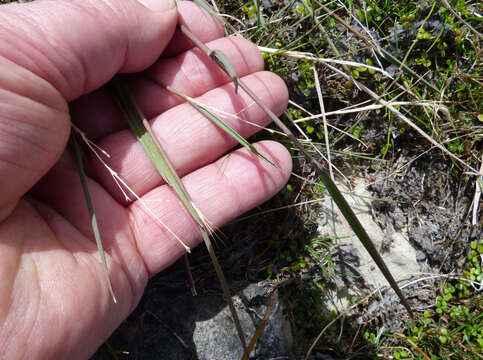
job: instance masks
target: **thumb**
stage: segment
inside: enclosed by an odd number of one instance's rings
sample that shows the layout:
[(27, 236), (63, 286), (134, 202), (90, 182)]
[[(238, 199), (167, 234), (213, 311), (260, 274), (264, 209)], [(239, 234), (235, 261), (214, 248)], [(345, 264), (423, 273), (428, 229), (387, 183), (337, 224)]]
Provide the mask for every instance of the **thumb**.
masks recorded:
[(174, 0), (121, 0), (40, 0), (26, 4), (0, 5), (0, 110), (0, 188), (2, 192), (0, 199), (0, 220), (5, 217), (16, 201), (38, 181), (60, 157), (68, 138), (70, 125), (67, 102), (77, 98), (103, 85), (119, 72), (136, 72), (148, 67), (157, 59), (171, 38), (176, 26), (177, 14)]

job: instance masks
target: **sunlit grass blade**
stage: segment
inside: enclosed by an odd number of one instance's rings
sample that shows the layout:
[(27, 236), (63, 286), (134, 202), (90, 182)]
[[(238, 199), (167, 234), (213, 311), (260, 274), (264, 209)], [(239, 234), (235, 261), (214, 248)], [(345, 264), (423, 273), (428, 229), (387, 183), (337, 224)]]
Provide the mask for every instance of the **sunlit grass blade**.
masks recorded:
[(75, 137), (76, 135), (72, 132), (71, 139), (71, 143), (74, 150), (80, 178), (86, 202), (91, 220), (91, 224), (94, 235), (100, 256), (106, 279), (108, 287), (110, 293), (114, 303), (118, 303), (114, 293), (111, 282), (108, 268), (98, 225), (87, 182), (87, 178), (84, 167), (81, 153), (79, 145)]
[(317, 167), (322, 180), (327, 189), (341, 212), (348, 222), (354, 232), (362, 243), (373, 259), (386, 279), (398, 296), (412, 318), (413, 314), (410, 306), (386, 265), (384, 261), (353, 211), (345, 199), (336, 185), (332, 180), (321, 164), (313, 158), (313, 157), (301, 143), (297, 139), (294, 135), (281, 121), (253, 92), (253, 91), (240, 80), (240, 86), (267, 114), (274, 122), (287, 136), (313, 165)]
[(195, 101), (191, 98), (183, 94), (169, 86), (163, 84), (154, 80), (153, 81), (155, 82), (164, 87), (164, 88), (180, 97), (189, 103), (221, 129), (227, 133), (243, 146), (247, 148), (251, 151), (256, 155), (268, 163), (273, 167), (278, 168), (274, 163), (261, 153), (251, 144), (243, 137), (215, 115), (198, 102)]
[(274, 167), (278, 168), (274, 163), (262, 154), (251, 144), (244, 138), (235, 131), (221, 120), (213, 114), (206, 109), (199, 105), (194, 103), (190, 103), (220, 128), (226, 132), (236, 140), (242, 145), (247, 148), (262, 159)]
[(196, 222), (198, 223), (202, 237), (207, 248), (218, 278), (225, 298), (229, 306), (243, 349), (246, 353), (247, 348), (241, 324), (231, 298), (227, 283), (222, 270), (215, 253), (209, 237), (210, 229), (209, 225), (195, 205), (170, 161), (163, 147), (154, 134), (147, 120), (128, 92), (124, 87), (120, 78), (116, 76), (110, 83), (113, 97), (139, 141), (141, 142), (146, 153), (160, 174), (175, 191), (185, 207)]
[(410, 306), (385, 263), (383, 259), (370, 238), (364, 228), (336, 185), (325, 170), (323, 169), (321, 164), (319, 162), (318, 166), (322, 180), (334, 201), (349, 224), (352, 229), (368, 252), (390, 285), (396, 293), (407, 310), (411, 317), (413, 317), (413, 313)]

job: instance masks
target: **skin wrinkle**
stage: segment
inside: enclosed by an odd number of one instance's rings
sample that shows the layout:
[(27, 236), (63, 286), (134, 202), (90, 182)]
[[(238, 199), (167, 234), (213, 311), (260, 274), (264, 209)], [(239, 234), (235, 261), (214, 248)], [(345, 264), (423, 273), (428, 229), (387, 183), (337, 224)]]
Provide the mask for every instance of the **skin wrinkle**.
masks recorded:
[[(123, 53), (122, 57), (123, 61), (119, 66), (116, 72), (116, 73), (121, 69), (125, 68), (127, 65), (129, 58), (128, 60), (129, 48), (130, 40), (128, 34), (128, 38), (124, 37), (122, 38), (123, 42)], [(107, 24), (108, 23), (113, 22), (111, 17), (112, 13), (115, 17), (120, 19), (121, 23), (123, 23), (123, 19), (121, 19), (118, 13), (114, 7), (108, 2), (104, 0), (100, 0), (106, 5), (106, 7), (110, 9), (111, 13), (111, 15), (107, 16), (103, 13), (100, 14), (103, 16)], [(130, 15), (125, 13), (124, 12), (123, 17), (128, 16)], [(136, 18), (136, 19), (139, 24), (139, 18)], [(86, 89), (85, 87), (84, 90)]]
[[(137, 249), (137, 245), (131, 229), (130, 224), (128, 224), (129, 233), (113, 234), (113, 239), (103, 246), (107, 256), (107, 260), (117, 264), (124, 274), (129, 285), (131, 295), (130, 308), (133, 310), (136, 304), (134, 299), (139, 300), (140, 295), (135, 292), (136, 287), (133, 283), (136, 279), (126, 275), (130, 273), (128, 266), (123, 256), (120, 252), (119, 239), (117, 236), (123, 236), (133, 247)], [(73, 227), (79, 236), (70, 236), (70, 241), (74, 241), (80, 249), (76, 250), (75, 247), (67, 249), (64, 244), (60, 242), (66, 251), (83, 254), (88, 253), (97, 257), (97, 248), (95, 245), (95, 239), (92, 238), (92, 232), (90, 228), (88, 233), (84, 233), (84, 229), (79, 229), (74, 223)], [(66, 223), (70, 223), (66, 218), (62, 216), (55, 210), (49, 207), (49, 213), (54, 213), (48, 216), (44, 216), (47, 211), (42, 211), (42, 207), (40, 207), (39, 213), (53, 231), (57, 226), (53, 223), (58, 221), (58, 224)], [(144, 273), (139, 275), (147, 280), (147, 276), (148, 272), (145, 263), (141, 256), (132, 257), (135, 265), (141, 262)], [(85, 241), (77, 241), (78, 237), (82, 237), (82, 239), (90, 239), (87, 247)], [(125, 214), (127, 219), (129, 219), (128, 214)], [(78, 177), (76, 173), (73, 177)], [(105, 281), (103, 277), (100, 281)], [(63, 177), (60, 174), (56, 176)], [(91, 189), (93, 184), (90, 184)], [(101, 261), (99, 257), (98, 261)], [(127, 209), (122, 210), (127, 211)]]
[[(196, 90), (193, 83), (190, 80), (190, 79), (184, 69), (183, 60), (185, 60), (181, 58), (184, 56), (178, 56), (174, 58), (175, 63), (177, 64), (178, 71), (176, 74), (176, 78), (180, 73), (183, 77), (180, 82), (189, 85), (190, 92), (188, 93), (196, 93)], [(186, 103), (183, 99), (181, 103)]]
[[(67, 88), (71, 90), (68, 92), (74, 92), (74, 87), (69, 80), (69, 76), (65, 72), (63, 68), (55, 65), (55, 61), (50, 58), (47, 53), (51, 52), (49, 50), (45, 51), (45, 47), (44, 44), (49, 44), (51, 48), (58, 49), (55, 45), (52, 38), (47, 35), (48, 29), (47, 30), (43, 27), (41, 22), (35, 22), (31, 27), (36, 28), (39, 30), (37, 33), (40, 39), (36, 39), (36, 42), (29, 43), (30, 46), (36, 50), (47, 60), (49, 64), (49, 68), (59, 75), (52, 75), (56, 78), (56, 82), (60, 80), (64, 85), (57, 85), (57, 87), (62, 89)], [(80, 65), (81, 71), (76, 71), (76, 76), (82, 76), (82, 79), (85, 80), (85, 72), (82, 72), (82, 64)], [(74, 66), (69, 60), (69, 68), (73, 68)], [(25, 42), (28, 42), (27, 38), (22, 40)], [(36, 46), (37, 44), (42, 44), (42, 46)], [(76, 69), (79, 66), (75, 66)], [(56, 54), (55, 50), (53, 53)]]
[[(104, 0), (98, 0), (98, 2), (104, 4), (105, 11), (101, 11), (96, 7), (89, 6), (89, 2), (87, 5), (83, 3), (76, 3), (62, 2), (62, 6), (65, 6), (76, 11), (80, 11), (89, 14), (91, 18), (95, 18), (97, 22), (101, 21), (106, 24), (105, 29), (110, 29), (111, 27), (107, 25), (116, 21), (112, 19), (119, 19), (118, 13), (111, 5), (111, 4)], [(70, 45), (69, 52), (75, 55), (75, 58), (79, 60), (82, 76), (81, 88), (76, 91), (72, 90), (74, 87), (70, 85), (72, 96), (67, 97), (70, 102), (71, 101), (92, 90), (92, 86), (89, 86), (90, 80), (86, 75), (90, 72), (86, 63), (87, 59), (83, 55), (78, 53), (73, 46)], [(118, 65), (116, 72), (123, 67), (124, 67), (127, 61), (128, 45), (128, 41), (124, 41), (126, 37), (120, 37), (123, 41), (123, 57), (122, 55), (123, 62)], [(113, 47), (106, 44), (111, 50)], [(77, 77), (79, 72), (75, 72)], [(115, 48), (117, 49), (120, 47), (116, 46)]]
[[(5, 114), (10, 114), (14, 115), (15, 111), (5, 111), (1, 118), (2, 124), (7, 126), (0, 126), (0, 131), (1, 131), (8, 136), (6, 138), (2, 138), (2, 142), (9, 144), (9, 138), (15, 138), (10, 140), (11, 144), (17, 145), (19, 140), (23, 143), (29, 144), (35, 149), (48, 155), (51, 150), (44, 146), (46, 144), (41, 141), (41, 136), (35, 137), (31, 136), (32, 133), (41, 133), (47, 131), (53, 132), (52, 126), (48, 127), (38, 126), (41, 122), (37, 121), (29, 123), (27, 122), (19, 123), (25, 125), (24, 129), (14, 129), (18, 127), (19, 121), (15, 121), (6, 117)], [(46, 116), (38, 117), (35, 119), (37, 120), (41, 119)], [(29, 108), (29, 104), (25, 104), (25, 108)], [(8, 131), (9, 127), (16, 130)], [(49, 117), (49, 121), (55, 117), (53, 116)], [(2, 104), (0, 101), (0, 109)], [(0, 94), (2, 91), (0, 88)]]
[[(15, 282), (17, 278), (19, 272), (21, 261), (21, 255), (23, 252), (24, 245), (22, 244), (19, 251), (16, 251), (16, 259), (13, 271), (17, 274), (16, 276), (12, 278), (12, 280), (10, 284), (10, 289), (5, 292), (11, 294), (12, 294), (14, 287)], [(5, 316), (1, 319), (0, 323), (5, 323), (13, 303), (12, 302), (12, 296), (10, 296), (9, 299), (10, 300), (5, 312)], [(5, 299), (5, 296), (2, 296), (2, 299)], [(4, 219), (2, 222), (5, 221)], [(16, 245), (18, 244), (17, 242)], [(0, 344), (1, 346), (1, 341)]]
[[(34, 271), (35, 279), (32, 283), (37, 290), (37, 296), (33, 296), (36, 301), (35, 308), (36, 306), (34, 325), (38, 319), (39, 313), (38, 309), (39, 307), (39, 299), (40, 297), (39, 282), (37, 266), (34, 260), (31, 256), (21, 255), (20, 263), (25, 263), (26, 259), (31, 261)], [(22, 238), (23, 240), (18, 254), (25, 254), (25, 241), (23, 236)], [(13, 289), (15, 289), (15, 283), (17, 282), (18, 278), (21, 273), (18, 271), (13, 282)], [(23, 349), (22, 358), (26, 358), (24, 357), (27, 347), (24, 345), (29, 342), (26, 341), (21, 348)], [(29, 330), (29, 334), (27, 337), (27, 341), (30, 337), (33, 330), (34, 326), (31, 326)], [(32, 296), (31, 296), (28, 301), (32, 301)], [(29, 267), (29, 265), (24, 266), (22, 268)], [(32, 271), (29, 269), (29, 274)], [(16, 213), (14, 216), (18, 216)], [(18, 221), (17, 219), (13, 221)], [(5, 338), (10, 338), (9, 336)], [(7, 347), (8, 350), (8, 344)]]
[[(64, 89), (68, 83), (67, 79), (59, 68), (55, 66), (55, 62), (50, 59), (38, 46), (35, 46), (36, 41), (33, 41), (29, 36), (25, 36), (25, 33), (9, 34), (9, 38), (15, 39), (15, 43), (9, 42), (12, 47), (18, 49), (18, 44), (21, 43), (27, 45), (29, 49), (20, 49), (20, 54), (23, 59), (28, 58), (36, 66), (27, 67), (28, 70), (36, 74), (41, 73), (40, 68), (36, 65), (39, 63), (38, 59), (33, 59), (32, 54), (38, 56), (44, 60), (41, 65), (44, 69), (46, 66), (49, 70), (40, 76), (49, 83), (53, 79), (48, 79), (46, 75), (49, 75), (57, 80), (64, 80), (60, 81), (65, 85), (54, 84), (59, 88)], [(14, 15), (23, 21), (24, 24), (23, 29), (30, 29), (30, 34), (45, 34), (44, 30), (41, 26), (41, 23), (36, 21), (29, 16), (27, 16), (23, 13), (18, 12)], [(50, 44), (45, 35), (43, 40)], [(10, 30), (4, 28), (3, 31)], [(10, 59), (10, 61), (15, 62), (14, 60)], [(33, 31), (37, 29), (41, 31)]]
[[(39, 320), (40, 316), (40, 311), (39, 311), (42, 298), (42, 291), (40, 286), (40, 282), (38, 274), (38, 267), (34, 257), (32, 255), (31, 258), (35, 272), (35, 280), (32, 282), (36, 285), (37, 291), (37, 296), (35, 297), (36, 301), (36, 307), (35, 318), (30, 328), (29, 333), (26, 338), (26, 343), (27, 345), (30, 341), (31, 336), (32, 338), (34, 328)], [(23, 355), (25, 355), (25, 351), (27, 350), (27, 346), (23, 346), (24, 351)], [(24, 253), (24, 251), (21, 252)], [(28, 300), (31, 301), (31, 299)]]
[[(232, 213), (242, 213), (241, 209), (242, 209), (241, 205), (242, 203), (240, 193), (237, 191), (232, 179), (228, 176), (226, 172), (224, 171), (214, 163), (211, 165), (216, 169), (218, 174), (221, 174), (221, 176), (230, 189), (230, 193), (235, 199), (234, 203), (238, 204), (237, 205), (237, 210)], [(223, 166), (223, 163), (220, 163), (221, 166)], [(227, 162), (230, 159), (226, 159)]]
[(198, 59), (198, 61), (193, 61), (192, 68), (194, 68), (194, 71), (189, 71), (194, 74), (189, 78), (191, 84), (197, 88), (208, 88), (208, 82), (202, 83), (197, 86), (195, 83), (201, 83), (204, 79), (206, 77), (205, 72), (212, 70), (212, 76), (216, 78), (214, 82), (215, 84), (219, 83), (223, 84), (227, 82), (223, 81), (218, 81), (223, 75), (222, 71), (216, 67), (209, 69), (210, 65), (214, 65), (213, 61), (209, 58), (199, 49), (195, 48), (186, 56), (192, 56)]
[[(214, 20), (212, 16), (206, 11), (201, 9), (197, 9), (198, 13), (199, 11), (199, 16), (201, 16), (205, 19), (201, 20), (204, 23), (209, 22), (213, 22)], [(190, 31), (194, 31), (189, 27), (189, 25), (185, 20), (182, 14), (180, 14), (179, 18), (179, 22), (186, 26)], [(197, 32), (197, 37), (203, 40), (204, 39), (208, 38), (209, 37), (204, 34), (206, 33), (201, 33)], [(220, 29), (224, 29), (220, 23)], [(221, 32), (220, 36), (224, 36), (223, 35), (224, 32)], [(204, 26), (201, 30), (205, 30)], [(194, 43), (193, 46), (194, 48)]]
[[(1, 129), (0, 127), (0, 135), (3, 133), (7, 135), (7, 137), (0, 136), (1, 141), (2, 144), (9, 144), (13, 147), (18, 147), (18, 144), (21, 143), (25, 146), (25, 144), (28, 144), (43, 151), (42, 152), (48, 155), (50, 152), (39, 146), (37, 144), (30, 140), (33, 137), (26, 135), (25, 137), (21, 137), (19, 133), (10, 133), (6, 130), (9, 128)], [(8, 157), (12, 157), (11, 151), (6, 151), (5, 158), (0, 157), (0, 161), (7, 163), (19, 169), (25, 170), (29, 172), (34, 176), (38, 177), (42, 175), (44, 172), (32, 166), (24, 166), (20, 161), (16, 161), (8, 159)], [(3, 150), (0, 154), (4, 152)], [(30, 165), (35, 165), (31, 163)]]
[[(106, 17), (106, 12), (96, 9), (94, 13), (91, 6), (87, 6), (83, 3), (76, 3), (62, 2), (62, 5), (71, 9), (89, 14), (91, 18), (95, 18), (99, 23), (101, 20), (106, 24), (108, 24), (118, 17), (116, 11), (104, 0), (97, 0), (104, 5), (104, 7), (109, 10), (109, 16)], [(87, 59), (83, 55), (78, 53), (73, 46), (70, 46), (69, 52), (75, 55), (74, 58), (78, 59), (78, 62), (80, 66), (82, 75), (81, 88), (74, 92), (74, 86), (70, 86), (72, 95), (67, 98), (71, 101), (91, 90), (91, 86), (88, 85), (90, 81), (87, 75), (89, 72), (86, 63)], [(125, 43), (123, 47), (124, 54), (123, 57), (125, 64), (126, 60), (127, 47)], [(109, 26), (105, 26), (106, 30), (110, 28)], [(75, 73), (77, 78), (79, 71)], [(119, 64), (118, 70), (122, 67)], [(108, 17), (113, 15), (113, 19)], [(72, 42), (66, 42), (70, 45)]]
[[(6, 307), (5, 316), (0, 317), (0, 323), (4, 323), (6, 320), (7, 316), (10, 312), (10, 310), (12, 306), (12, 299), (10, 295), (9, 300), (9, 301)], [(12, 269), (12, 272), (18, 273), (18, 272), (20, 265), (21, 253), (19, 250), (16, 257), (16, 261), (14, 265), (14, 269)], [(10, 283), (9, 289), (6, 289), (8, 290), (3, 293), (7, 293), (11, 294), (12, 293), (15, 281), (15, 277)], [(1, 297), (4, 299), (7, 297), (3, 296)]]
[[(164, 208), (153, 209), (157, 217), (165, 224), (171, 222), (170, 228), (184, 241), (193, 249), (199, 242), (195, 241), (201, 238), (199, 227), (196, 222), (178, 198), (174, 190), (167, 185), (163, 185), (150, 191), (141, 197), (145, 202), (147, 198), (153, 197), (152, 191), (159, 191), (164, 194), (163, 199), (168, 199), (172, 205), (168, 214)], [(151, 242), (162, 240), (161, 247), (157, 247), (156, 250), (162, 252), (166, 252), (166, 249), (172, 249), (175, 247), (182, 251), (180, 255), (184, 254), (184, 250), (171, 233), (163, 226), (152, 220), (152, 218), (137, 201), (136, 201), (129, 206), (129, 215), (130, 221), (136, 230), (135, 241), (141, 240), (145, 241), (146, 234), (140, 236), (145, 230), (144, 222), (150, 222), (159, 234), (155, 236), (152, 232), (148, 237), (152, 238)], [(146, 268), (150, 277), (175, 262), (172, 258), (169, 263), (164, 263), (154, 268), (146, 263)], [(182, 220), (181, 227), (183, 231), (191, 234), (191, 238), (185, 238), (175, 230), (180, 224), (176, 225), (176, 221)], [(142, 258), (147, 260), (151, 258), (145, 255), (146, 245), (140, 253)], [(171, 217), (170, 213), (183, 214), (174, 219), (169, 220)], [(144, 214), (147, 218), (142, 217)], [(160, 240), (153, 240), (156, 238)]]
[(12, 161), (6, 158), (4, 160), (1, 156), (0, 158), (0, 163), (4, 163), (8, 164), (8, 167), (14, 167), (19, 169), (31, 171), (31, 169), (18, 163)]
[[(17, 93), (12, 92), (3, 88), (0, 88), (0, 95), (6, 92), (13, 95), (15, 97), (19, 97), (31, 103), (22, 104), (20, 109), (31, 106), (35, 106), (39, 105), (41, 110), (35, 109), (36, 113), (45, 110), (49, 111), (53, 110), (56, 114), (52, 116), (49, 116), (49, 124), (51, 126), (43, 126), (38, 122), (31, 122), (23, 121), (22, 123), (30, 126), (34, 126), (37, 131), (39, 130), (52, 131), (52, 126), (50, 123), (50, 121), (52, 118), (68, 116), (65, 112), (61, 112), (57, 110), (31, 99), (32, 98), (24, 97)], [(5, 99), (8, 101), (4, 101), (0, 99), (0, 106), (4, 105), (9, 106), (14, 106), (19, 107), (11, 103), (13, 102), (9, 99)], [(5, 112), (3, 112), (1, 118), (2, 120), (7, 119), (5, 116)], [(41, 117), (37, 117), (35, 120), (41, 119)], [(12, 111), (10, 112), (14, 114), (16, 112)], [(11, 124), (20, 122), (16, 121)]]
[[(130, 228), (131, 228), (134, 235), (133, 239), (135, 240), (135, 246), (138, 251), (139, 254), (141, 254), (139, 248), (136, 234), (138, 233), (138, 227), (139, 229), (137, 217), (135, 216), (133, 211), (131, 209), (129, 210), (128, 211), (128, 221)], [(149, 269), (149, 268), (146, 262), (145, 256), (140, 256), (148, 277), (149, 278), (154, 275)], [(166, 241), (170, 241), (171, 239), (170, 240), (167, 236), (163, 234), (163, 235), (166, 240)], [(134, 204), (135, 204), (135, 202), (129, 206), (130, 208)], [(176, 241), (177, 240), (173, 239), (171, 240)], [(145, 214), (148, 216), (150, 215)]]
[(75, 58), (78, 59), (78, 62), (81, 70), (75, 74), (77, 75), (75, 76), (79, 76), (80, 73), (82, 77), (82, 80), (80, 81), (81, 85), (81, 94), (84, 94), (87, 90), (87, 82), (88, 80), (86, 75), (88, 72), (87, 68), (88, 68), (83, 57), (79, 54), (77, 52), (74, 47), (69, 45), (69, 51), (74, 54), (75, 54)]
[[(32, 94), (21, 94), (13, 89), (15, 87), (7, 80), (3, 81), (0, 85), (3, 91), (6, 91), (44, 106), (64, 115), (68, 114), (68, 107), (66, 101), (53, 85), (29, 70), (20, 66), (4, 56), (0, 55), (0, 59), (4, 59), (7, 63), (6, 66), (11, 66), (15, 67), (9, 72), (14, 73), (19, 72), (18, 82), (22, 82), (28, 77), (33, 77), (29, 81), (36, 84), (43, 89), (42, 93), (36, 92)], [(24, 91), (28, 89), (23, 88), (18, 90)], [(46, 100), (55, 100), (48, 102)], [(48, 88), (44, 90), (45, 86)], [(46, 96), (47, 93), (50, 96)], [(39, 95), (35, 97), (34, 95)]]
[[(236, 41), (232, 41), (240, 36), (237, 35), (238, 36), (227, 38), (231, 40), (229, 43), (237, 50), (236, 53), (239, 54), (244, 63), (247, 68), (251, 68), (249, 65), (251, 62), (246, 58), (245, 53), (239, 46)], [(261, 54), (257, 48), (258, 56), (258, 64), (253, 67), (261, 71), (264, 67), (263, 60), (263, 58)], [(242, 39), (245, 39), (241, 37), (239, 37)], [(254, 58), (253, 56), (250, 58)]]
[[(55, 66), (55, 61), (53, 61), (47, 56), (45, 51), (42, 51), (35, 45), (37, 42), (43, 45), (48, 44), (52, 47), (53, 41), (45, 33), (51, 30), (45, 29), (42, 25), (42, 21), (35, 21), (35, 17), (26, 16), (21, 12), (16, 9), (12, 13), (19, 17), (32, 29), (39, 30), (42, 35), (42, 39), (34, 38), (38, 41), (33, 41), (28, 37), (22, 37), (22, 42), (29, 46), (29, 49), (21, 51), (21, 55), (31, 61), (27, 69), (36, 74), (48, 82), (60, 89), (69, 101), (92, 89), (91, 80), (85, 75), (89, 73), (86, 66), (87, 59), (76, 51), (72, 46), (68, 49), (62, 48), (62, 52), (69, 55), (69, 59), (78, 59), (74, 78), (69, 79), (69, 74), (65, 74), (62, 69)], [(92, 18), (101, 19), (106, 24), (104, 28), (109, 30), (114, 19), (120, 19), (116, 22), (122, 23), (118, 12), (114, 11), (112, 7), (107, 5), (107, 1), (102, 1), (106, 10), (94, 13), (92, 8), (82, 3), (56, 2), (56, 11), (59, 7), (63, 7), (69, 11), (81, 11), (90, 14)], [(119, 70), (127, 63), (128, 44), (129, 38), (117, 36), (117, 33), (109, 37), (116, 43), (116, 47), (108, 43), (105, 45), (110, 49), (120, 49), (119, 40), (123, 41), (123, 51), (122, 61), (118, 66), (112, 65)], [(33, 52), (38, 54), (45, 62), (43, 66), (47, 65), (49, 71), (41, 71), (37, 65), (38, 61), (32, 60), (31, 55), (26, 57), (25, 54), (30, 54)], [(9, 36), (11, 38), (16, 40), (15, 44), (11, 44), (14, 49), (18, 48), (18, 39), (23, 33), (16, 33)], [(39, 31), (30, 31), (38, 37)], [(73, 64), (71, 62), (68, 67), (71, 68)], [(59, 51), (53, 51), (54, 55)], [(82, 80), (79, 80), (79, 76), (82, 76)], [(106, 51), (107, 54), (113, 51)], [(73, 43), (68, 41), (64, 43)], [(96, 8), (98, 11), (99, 4)], [(122, 57), (114, 57), (118, 59)]]

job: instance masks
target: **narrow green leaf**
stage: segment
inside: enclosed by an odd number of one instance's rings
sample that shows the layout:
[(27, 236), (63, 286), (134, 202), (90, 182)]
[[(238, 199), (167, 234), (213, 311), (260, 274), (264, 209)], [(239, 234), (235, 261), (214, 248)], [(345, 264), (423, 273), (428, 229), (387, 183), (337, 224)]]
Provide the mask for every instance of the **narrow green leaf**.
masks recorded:
[(219, 50), (212, 50), (209, 56), (214, 61), (230, 76), (234, 84), (235, 88), (235, 93), (237, 93), (238, 89), (239, 80), (235, 70), (233, 66), (225, 54)]
[(167, 86), (159, 82), (152, 78), (153, 81), (162, 86), (167, 90), (175, 94), (183, 99), (190, 104), (196, 109), (213, 122), (220, 128), (226, 132), (236, 140), (243, 146), (248, 148), (248, 149), (274, 167), (278, 169), (276, 165), (262, 154), (251, 144), (244, 138), (231, 128), (215, 115), (208, 110), (201, 104), (195, 101), (191, 98), (181, 93), (175, 89), (169, 86)]
[(262, 154), (251, 144), (244, 138), (235, 131), (216, 116), (206, 109), (200, 105), (193, 102), (189, 102), (193, 106), (209, 119), (216, 125), (230, 135), (242, 145), (247, 148), (262, 159), (274, 167), (278, 169), (278, 167), (270, 160)]
[(87, 182), (87, 178), (84, 167), (79, 145), (75, 137), (76, 135), (72, 132), (71, 139), (72, 147), (73, 147), (79, 172), (79, 174), (86, 202), (91, 219), (91, 224), (94, 235), (98, 249), (101, 259), (108, 287), (110, 293), (114, 303), (118, 303), (114, 293), (110, 279), (109, 272), (107, 265), (106, 259), (98, 226), (97, 220), (89, 191)]
[(321, 163), (317, 161), (297, 139), (287, 126), (282, 122), (244, 82), (240, 81), (240, 86), (265, 112), (296, 146), (314, 166), (318, 168), (322, 179), (332, 197), (346, 219), (349, 223), (354, 232), (367, 250), (393, 289), (396, 293), (407, 310), (411, 317), (413, 317), (413, 313), (410, 306), (379, 253), (375, 247), (356, 216), (335, 184), (325, 170)]
[(348, 222), (354, 232), (362, 243), (389, 283), (400, 299), (403, 304), (406, 308), (411, 316), (413, 316), (412, 310), (403, 294), (386, 265), (383, 259), (368, 235), (350, 206), (345, 199), (336, 185), (325, 170), (321, 167), (319, 167), (320, 174), (323, 182), (334, 201)]
[[(129, 125), (143, 147), (146, 153), (159, 173), (167, 183), (175, 189), (176, 193), (180, 196), (182, 201), (187, 204), (190, 212), (195, 212), (185, 195), (185, 189), (171, 164), (166, 162), (165, 159), (168, 156), (163, 152), (162, 154), (155, 144), (153, 139), (148, 132), (143, 124), (144, 116), (131, 97), (124, 88), (119, 78), (115, 77), (111, 82), (112, 89), (115, 94), (114, 99), (124, 115)], [(194, 216), (197, 222), (201, 220)]]

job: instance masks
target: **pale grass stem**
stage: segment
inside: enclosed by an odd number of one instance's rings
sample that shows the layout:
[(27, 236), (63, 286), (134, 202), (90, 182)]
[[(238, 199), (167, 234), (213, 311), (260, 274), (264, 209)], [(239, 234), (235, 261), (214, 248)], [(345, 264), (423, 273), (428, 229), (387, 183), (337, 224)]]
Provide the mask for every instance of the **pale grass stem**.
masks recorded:
[(341, 60), (327, 58), (323, 58), (317, 57), (310, 53), (294, 51), (287, 51), (279, 49), (258, 46), (258, 48), (261, 52), (274, 55), (279, 55), (292, 58), (304, 60), (315, 63), (319, 63), (323, 64), (327, 63), (332, 64), (337, 64), (346, 66), (361, 67), (373, 70), (380, 73), (389, 78), (393, 80), (393, 77), (383, 69), (370, 65), (353, 61)]
[(313, 64), (312, 69), (314, 74), (315, 86), (319, 102), (321, 114), (323, 121), (324, 133), (324, 137), (327, 155), (327, 162), (329, 166), (329, 171), (331, 179), (334, 181), (333, 167), (331, 157), (329, 139), (327, 120), (324, 103), (318, 74), (316, 67)]
[(118, 173), (108, 166), (96, 150), (100, 150), (105, 156), (110, 157), (110, 155), (104, 150), (88, 139), (84, 132), (72, 123), (72, 127), (75, 132), (79, 134), (84, 142), (89, 148), (98, 160), (102, 164), (112, 177), (118, 186), (127, 201), (131, 201), (131, 200), (124, 190), (126, 190), (138, 201), (141, 206), (147, 213), (159, 226), (163, 228), (179, 242), (188, 253), (191, 251), (188, 245), (186, 244), (160, 219), (146, 203), (125, 181)]

